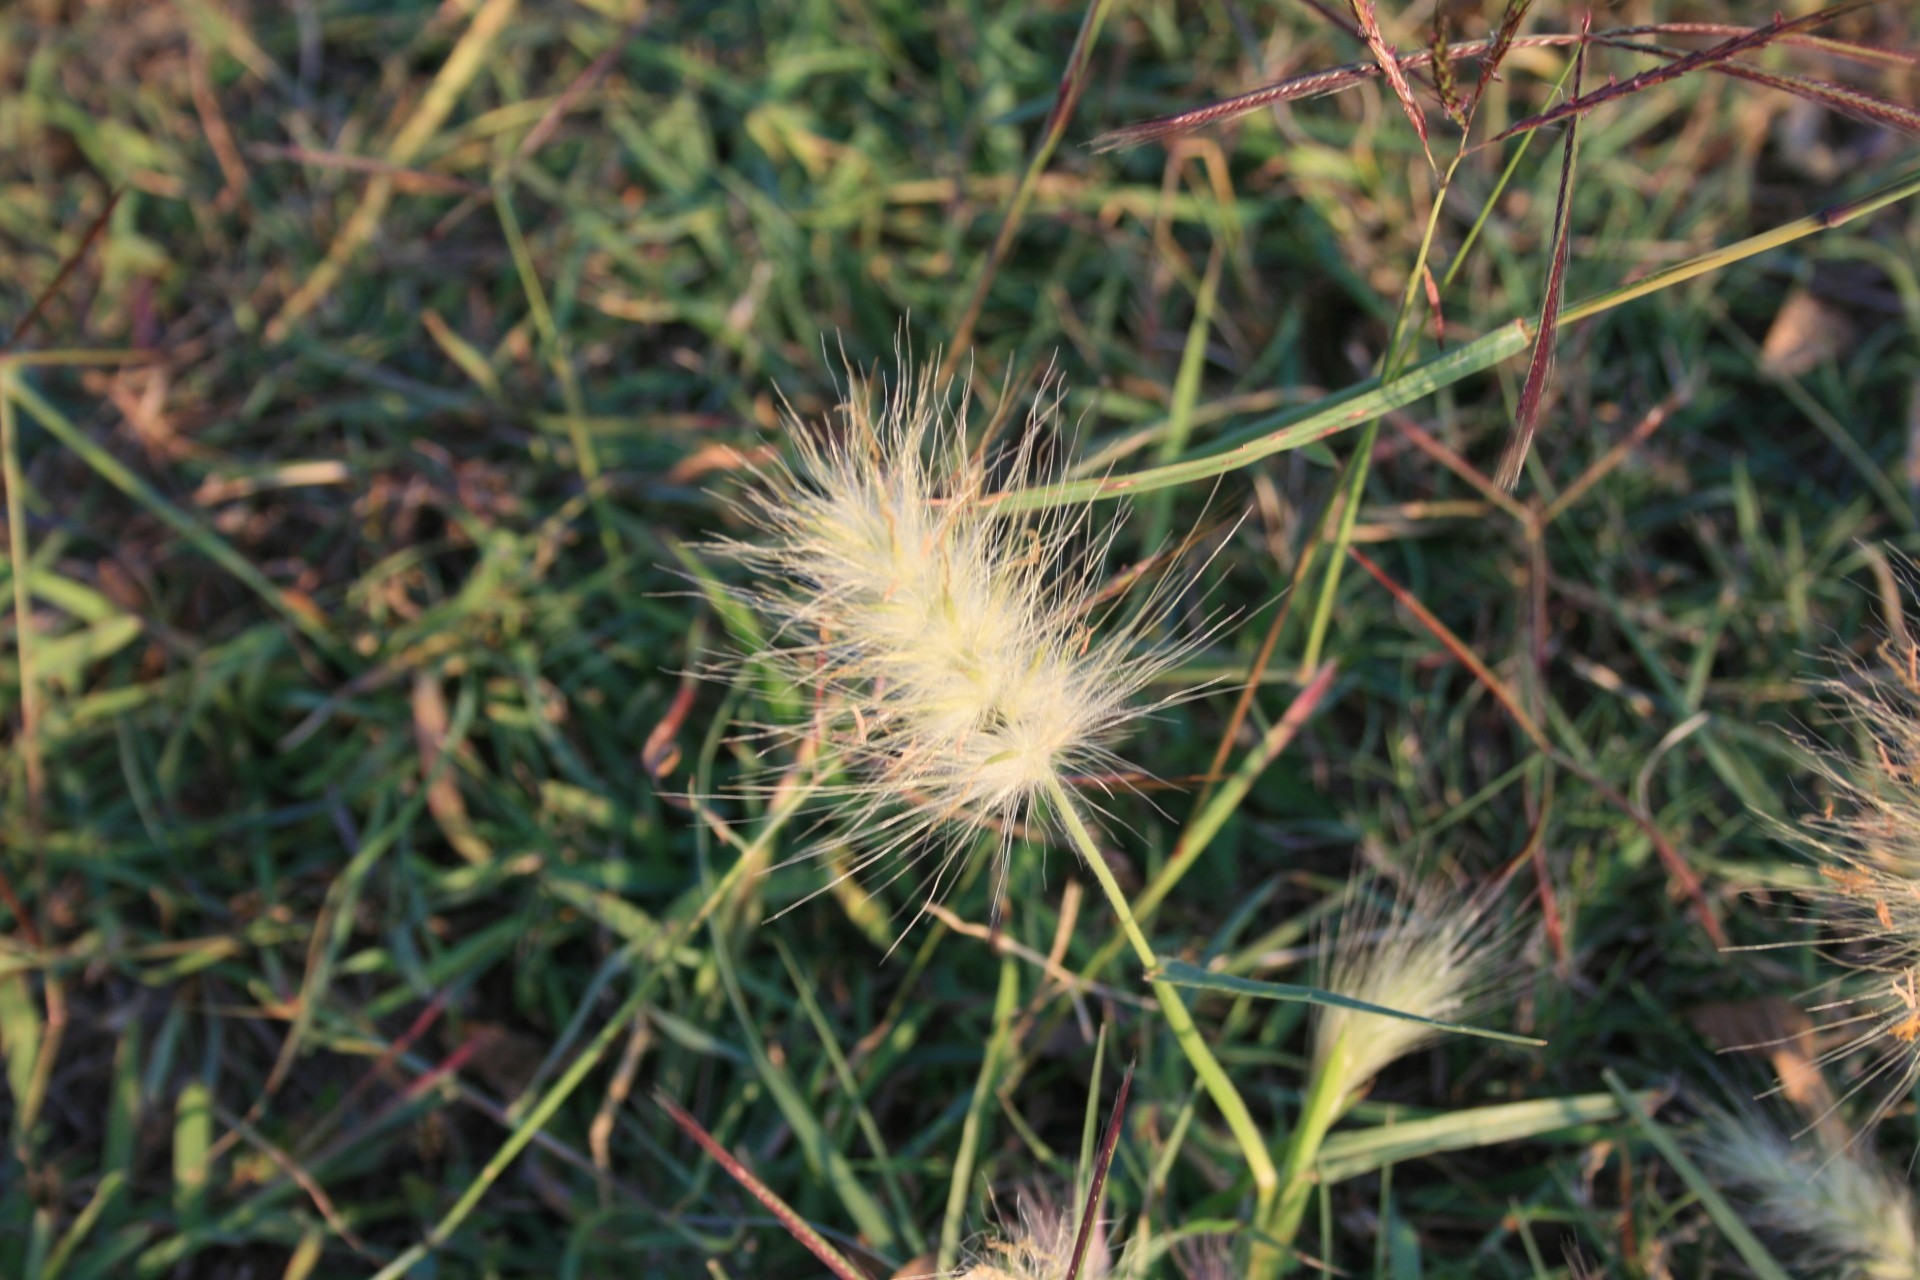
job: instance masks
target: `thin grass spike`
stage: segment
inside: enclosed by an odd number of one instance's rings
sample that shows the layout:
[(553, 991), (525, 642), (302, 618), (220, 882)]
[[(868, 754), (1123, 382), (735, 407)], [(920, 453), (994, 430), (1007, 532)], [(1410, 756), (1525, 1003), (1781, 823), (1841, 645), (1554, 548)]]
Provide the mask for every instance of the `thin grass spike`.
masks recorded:
[[(1517, 483), (1531, 445), (1555, 356), (1558, 321), (1564, 294), (1564, 282), (1570, 242), (1570, 196), (1576, 156), (1578, 117), (1568, 124), (1555, 211), (1550, 268), (1532, 355), (1509, 440), (1494, 478), (1497, 488), (1510, 493)], [(1587, 45), (1583, 42), (1577, 49), (1572, 90), (1577, 98), (1583, 78)], [(1591, 12), (1583, 19), (1583, 36), (1590, 28)]]
[(1434, 165), (1424, 114), (1412, 91), (1398, 54), (1387, 41), (1381, 29), (1374, 0), (1350, 0), (1351, 7), (1368, 48), (1381, 72), (1388, 82), (1419, 138), (1430, 167)]

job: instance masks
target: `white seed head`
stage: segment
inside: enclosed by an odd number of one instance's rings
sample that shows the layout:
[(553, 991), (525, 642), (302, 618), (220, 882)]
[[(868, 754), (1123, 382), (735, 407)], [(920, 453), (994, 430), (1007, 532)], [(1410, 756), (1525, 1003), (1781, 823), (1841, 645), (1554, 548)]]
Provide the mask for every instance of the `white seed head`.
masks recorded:
[(1827, 686), (1837, 720), (1854, 730), (1863, 743), (1859, 754), (1819, 753), (1816, 765), (1831, 794), (1826, 810), (1784, 829), (1785, 836), (1810, 856), (1820, 881), (1803, 895), (1812, 910), (1803, 921), (1819, 929), (1818, 945), (1847, 972), (1833, 999), (1820, 1006), (1831, 1028), (1845, 1032), (1837, 1046), (1821, 1056), (1822, 1064), (1865, 1051), (1872, 1060), (1848, 1094), (1872, 1087), (1881, 1092), (1866, 1122), (1872, 1123), (1920, 1077), (1920, 773), (1920, 652), (1910, 643), (1883, 651), (1889, 662), (1877, 671), (1857, 666)]
[[(1323, 985), (1335, 994), (1417, 1016), (1445, 1021), (1461, 1021), (1482, 1005), (1490, 983), (1503, 964), (1503, 949), (1495, 927), (1493, 897), (1470, 897), (1442, 884), (1428, 883), (1386, 909), (1372, 904), (1349, 912), (1340, 929)], [(1330, 1071), (1340, 1098), (1347, 1099), (1391, 1063), (1439, 1038), (1443, 1031), (1421, 1023), (1337, 1007), (1317, 1007), (1313, 1042), (1315, 1075)]]
[(1154, 710), (1137, 696), (1199, 640), (1171, 647), (1146, 643), (1146, 633), (1164, 618), (1172, 594), (1155, 587), (1128, 622), (1103, 627), (1102, 577), (1114, 527), (1095, 528), (1089, 509), (1017, 514), (994, 495), (1050, 478), (1033, 453), (1053, 428), (1055, 398), (1040, 397), (1019, 443), (997, 453), (968, 446), (964, 402), (955, 407), (948, 387), (903, 374), (896, 386), (879, 389), (856, 378), (831, 432), (793, 422), (793, 461), (765, 469), (741, 507), (759, 536), (711, 545), (753, 572), (753, 583), (738, 593), (770, 624), (770, 640), (748, 663), (772, 667), (812, 699), (811, 722), (772, 730), (775, 736), (817, 735), (837, 753), (846, 775), (830, 792), (861, 849), (855, 872), (897, 859), (899, 874), (931, 851), (938, 854), (933, 897), (982, 829), (997, 831), (1003, 856), (1050, 786), (1090, 775), (1107, 784), (1121, 767), (1111, 748), (1133, 720)]
[(1835, 1276), (1845, 1280), (1911, 1280), (1920, 1274), (1920, 1229), (1912, 1192), (1856, 1142), (1838, 1153), (1823, 1152), (1818, 1146), (1795, 1143), (1751, 1107), (1714, 1115), (1697, 1151), (1705, 1168), (1741, 1207), (1753, 1225), (1792, 1241), (1797, 1249), (1795, 1274)]

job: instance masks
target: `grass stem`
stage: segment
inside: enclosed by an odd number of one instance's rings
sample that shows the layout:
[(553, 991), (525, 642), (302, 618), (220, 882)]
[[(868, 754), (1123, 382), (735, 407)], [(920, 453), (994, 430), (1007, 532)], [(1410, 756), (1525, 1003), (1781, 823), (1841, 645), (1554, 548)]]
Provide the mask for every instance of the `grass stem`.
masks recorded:
[[(1179, 992), (1168, 983), (1150, 978), (1151, 987), (1174, 1037), (1227, 1124), (1242, 1153), (1255, 1184), (1257, 1220), (1266, 1220), (1280, 1181), (1264, 1138), (1239, 1092), (1200, 1033)], [(1150, 975), (1159, 968), (1159, 961), (1104, 858), (1065, 787), (1056, 779), (1049, 783), (1049, 798), (1068, 834), (1105, 893), (1131, 946)]]

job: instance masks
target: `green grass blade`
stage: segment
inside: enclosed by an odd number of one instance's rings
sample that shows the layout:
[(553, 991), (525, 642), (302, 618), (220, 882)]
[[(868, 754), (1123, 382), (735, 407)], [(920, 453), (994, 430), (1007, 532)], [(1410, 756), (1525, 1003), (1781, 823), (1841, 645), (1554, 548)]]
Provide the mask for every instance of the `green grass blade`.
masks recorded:
[(1340, 1008), (1418, 1023), (1454, 1033), (1533, 1047), (1543, 1046), (1548, 1042), (1538, 1038), (1474, 1027), (1421, 1016), (1354, 999), (1315, 987), (1270, 982), (1218, 973), (1182, 960), (1165, 960), (1149, 978), (1175, 986), (1254, 998)]
[[(1322, 1182), (1335, 1182), (1366, 1174), (1385, 1166), (1441, 1153), (1527, 1139), (1579, 1126), (1612, 1121), (1624, 1113), (1618, 1101), (1612, 1094), (1589, 1094), (1472, 1108), (1415, 1120), (1341, 1131), (1328, 1137), (1322, 1145), (1315, 1168)], [(1658, 1095), (1649, 1090), (1641, 1096), (1649, 1101)]]
[(324, 621), (291, 603), (288, 597), (206, 523), (181, 509), (72, 423), (23, 380), (12, 379), (7, 388), (16, 403), (60, 443), (115, 488), (151, 513), (206, 557), (254, 592), (262, 601), (312, 639), (332, 650), (336, 643)]
[(961, 1138), (955, 1156), (941, 1232), (936, 1273), (949, 1274), (957, 1262), (969, 1193), (985, 1122), (1006, 1053), (1010, 1050), (1013, 1019), (1019, 1004), (1019, 972), (1011, 956), (1002, 959), (994, 1016), (994, 1034), (983, 1052), (980, 1069), (962, 1127)]
[(1256, 423), (1209, 446), (1211, 451), (1200, 456), (1131, 473), (1031, 488), (1003, 495), (1002, 502), (1011, 510), (1032, 510), (1135, 495), (1221, 476), (1260, 460), (1310, 444), (1368, 422), (1491, 367), (1527, 348), (1528, 326), (1516, 320), (1472, 342), (1409, 367), (1403, 375), (1383, 385), (1373, 378), (1321, 402), (1319, 407), (1292, 411)]
[(1729, 1204), (1706, 1174), (1682, 1149), (1678, 1141), (1652, 1117), (1638, 1096), (1628, 1091), (1611, 1068), (1602, 1073), (1622, 1109), (1652, 1145), (1696, 1195), (1718, 1228), (1760, 1280), (1789, 1280), (1788, 1274), (1764, 1247)]

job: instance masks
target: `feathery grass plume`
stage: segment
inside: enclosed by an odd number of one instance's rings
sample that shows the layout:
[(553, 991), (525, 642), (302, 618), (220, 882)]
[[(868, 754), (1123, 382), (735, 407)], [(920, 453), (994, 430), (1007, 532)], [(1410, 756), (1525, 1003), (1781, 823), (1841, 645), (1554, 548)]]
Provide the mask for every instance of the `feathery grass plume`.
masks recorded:
[[(1323, 986), (1339, 995), (1434, 1020), (1461, 1021), (1481, 1005), (1504, 957), (1491, 895), (1468, 896), (1441, 882), (1427, 882), (1384, 908), (1371, 899), (1342, 922)], [(1313, 1063), (1315, 1076), (1328, 1075), (1341, 1108), (1387, 1066), (1445, 1034), (1431, 1025), (1338, 1007), (1320, 1007), (1314, 1012)]]
[(1840, 1101), (1877, 1084), (1883, 1091), (1866, 1121), (1870, 1128), (1920, 1075), (1920, 772), (1920, 651), (1901, 624), (1881, 651), (1884, 663), (1876, 669), (1854, 662), (1842, 678), (1826, 682), (1834, 715), (1866, 740), (1867, 749), (1856, 757), (1820, 751), (1816, 766), (1831, 792), (1826, 810), (1784, 828), (1784, 835), (1812, 859), (1820, 883), (1802, 892), (1811, 910), (1800, 922), (1819, 928), (1822, 951), (1847, 971), (1834, 985), (1835, 997), (1814, 1010), (1832, 1014), (1826, 1029), (1845, 1031), (1840, 1043), (1820, 1056), (1822, 1066), (1863, 1051), (1873, 1059)]
[(1832, 1276), (1844, 1280), (1911, 1280), (1920, 1274), (1920, 1221), (1912, 1191), (1856, 1144), (1836, 1152), (1824, 1152), (1817, 1145), (1797, 1144), (1752, 1106), (1714, 1114), (1697, 1148), (1703, 1166), (1744, 1210), (1753, 1226), (1793, 1242), (1799, 1249), (1794, 1274)]
[[(1497, 889), (1469, 896), (1437, 881), (1429, 881), (1385, 906), (1370, 898), (1343, 918), (1321, 985), (1333, 994), (1427, 1019), (1452, 1023), (1470, 1015), (1483, 1001), (1504, 962), (1504, 938), (1494, 913)], [(1419, 1022), (1324, 1004), (1314, 1009), (1312, 1070), (1300, 1114), (1286, 1146), (1278, 1211), (1268, 1229), (1275, 1238), (1290, 1246), (1301, 1225), (1314, 1182), (1312, 1171), (1325, 1135), (1380, 1070), (1445, 1034), (1443, 1029)]]
[(1049, 1196), (1033, 1192), (1018, 1197), (1017, 1226), (996, 1238), (989, 1238), (976, 1247), (973, 1258), (955, 1275), (955, 1280), (1108, 1280), (1112, 1266), (1104, 1230), (1098, 1222), (1077, 1276), (1069, 1275), (1078, 1230), (1072, 1214)]
[(1115, 606), (1103, 596), (1102, 572), (1118, 524), (1094, 527), (1090, 510), (1019, 514), (1004, 510), (992, 494), (1050, 477), (1037, 455), (1054, 429), (1059, 395), (1042, 388), (1017, 443), (998, 450), (968, 447), (965, 398), (924, 372), (916, 378), (904, 368), (893, 386), (878, 386), (854, 374), (835, 429), (814, 431), (792, 420), (793, 461), (764, 469), (741, 508), (759, 537), (710, 545), (756, 575), (739, 596), (773, 625), (767, 646), (747, 661), (767, 664), (814, 700), (813, 723), (769, 730), (775, 738), (817, 735), (839, 753), (846, 779), (828, 790), (860, 850), (849, 875), (897, 860), (887, 884), (930, 853), (938, 854), (928, 900), (937, 899), (981, 830), (997, 831), (1001, 857), (997, 905), (1012, 839), (1047, 806), (1035, 802), (1051, 788), (1087, 774), (1108, 782), (1122, 769), (1110, 746), (1131, 722), (1155, 709), (1136, 697), (1194, 644), (1157, 647), (1146, 640), (1172, 600), (1163, 577), (1127, 621), (1099, 627)]

